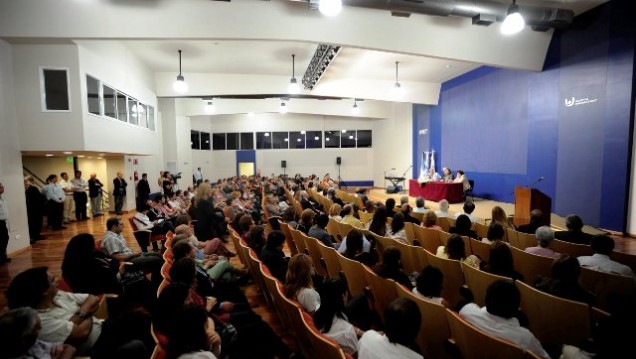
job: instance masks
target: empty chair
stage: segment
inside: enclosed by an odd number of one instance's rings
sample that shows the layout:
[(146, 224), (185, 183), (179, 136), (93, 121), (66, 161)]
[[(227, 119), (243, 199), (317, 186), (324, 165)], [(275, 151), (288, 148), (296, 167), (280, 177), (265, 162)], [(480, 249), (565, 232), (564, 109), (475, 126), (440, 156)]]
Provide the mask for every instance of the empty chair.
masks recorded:
[(365, 288), (367, 284), (365, 272), (366, 270), (364, 265), (356, 261), (351, 260), (339, 254), (338, 258), (342, 272), (346, 279), (350, 295), (353, 296), (364, 294)]
[(366, 279), (371, 293), (370, 297), (375, 312), (379, 314), (381, 320), (384, 322), (384, 312), (390, 303), (397, 298), (396, 283), (394, 280), (380, 277), (367, 267), (364, 267)]
[(336, 223), (338, 227), (338, 231), (342, 239), (343, 238), (344, 239), (350, 231), (354, 228), (352, 225), (344, 223), (338, 222), (336, 220)]
[(485, 243), (478, 240), (474, 239), (471, 238), (469, 242), (471, 248), (472, 254), (477, 256), (478, 257), (482, 260), (487, 262), (489, 259), (489, 255), (491, 247), (491, 244)]
[(339, 231), (338, 222), (335, 218), (330, 218), (326, 228), (327, 232), (337, 240), (339, 239)]
[(290, 228), (288, 224), (281, 222), (280, 225), (281, 230), (284, 234), (286, 239), (286, 243), (292, 256), (298, 254), (298, 250), (291, 234)]
[(303, 234), (303, 233), (295, 229), (289, 228), (292, 237), (297, 249), (299, 253), (307, 253), (306, 250), (307, 249)]
[(463, 359), (524, 359), (524, 350), (512, 343), (502, 339), (493, 336), (479, 329), (463, 319), (457, 314), (446, 308), (447, 318), (452, 340), (460, 351)]
[(415, 238), (418, 240), (421, 247), (432, 253), (435, 253), (437, 249), (442, 243), (440, 237), (441, 231), (434, 229), (426, 228), (419, 226), (413, 226)]
[(406, 222), (404, 223), (405, 227), (404, 227), (409, 244), (412, 244), (414, 239), (416, 238), (415, 235), (415, 231), (414, 226), (417, 226), (411, 222)]
[(487, 237), (489, 227), (485, 225), (478, 222), (474, 222), (476, 223), (473, 223), (473, 228), (477, 234), (479, 238), (487, 238), (488, 236)]
[(324, 277), (327, 276), (327, 271), (322, 265), (322, 256), (320, 247), (326, 247), (320, 241), (314, 238), (305, 236), (303, 235), (309, 254), (313, 262), (315, 270), (319, 275)]
[(323, 245), (319, 247), (322, 258), (321, 263), (327, 273), (327, 277), (331, 278), (339, 275), (342, 270), (338, 258), (341, 255), (334, 249)]

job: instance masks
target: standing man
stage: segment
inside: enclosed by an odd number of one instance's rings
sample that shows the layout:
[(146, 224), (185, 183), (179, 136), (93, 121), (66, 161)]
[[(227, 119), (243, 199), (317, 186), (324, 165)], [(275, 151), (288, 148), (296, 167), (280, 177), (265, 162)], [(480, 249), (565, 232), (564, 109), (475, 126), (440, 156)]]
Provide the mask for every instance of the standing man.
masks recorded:
[(44, 207), (46, 203), (46, 198), (34, 184), (34, 180), (32, 176), (27, 176), (24, 180), (28, 224), (31, 244), (32, 244), (41, 239), (43, 239), (40, 233), (42, 228), (43, 220)]
[(127, 183), (123, 177), (123, 172), (117, 172), (117, 177), (113, 181), (114, 187), (113, 194), (115, 198), (115, 208), (116, 214), (121, 215), (124, 201), (126, 195), (126, 191)]
[(9, 239), (8, 222), (8, 208), (6, 203), (2, 196), (4, 192), (4, 188), (2, 183), (0, 183), (0, 265), (10, 262), (10, 258), (7, 257), (7, 248)]
[(137, 185), (137, 208), (141, 208), (141, 206), (145, 205), (147, 202), (149, 198), (150, 190), (149, 184), (147, 178), (147, 173), (143, 173), (142, 176)]
[(64, 192), (58, 184), (57, 186), (58, 178), (55, 174), (52, 174), (47, 177), (46, 182), (47, 183), (42, 190), (42, 193), (46, 196), (49, 214), (48, 215), (48, 225), (54, 230), (66, 229), (66, 227), (62, 226), (64, 206), (65, 196)]
[(71, 181), (73, 188), (73, 198), (75, 202), (75, 209), (76, 221), (84, 220), (88, 219), (87, 214), (87, 197), (86, 190), (88, 189), (88, 185), (87, 181), (81, 178), (83, 172), (79, 171), (75, 171), (75, 177)]
[(73, 185), (69, 180), (69, 176), (65, 171), (60, 174), (61, 179), (58, 183), (58, 185), (63, 191), (65, 195), (63, 211), (63, 223), (69, 223), (75, 220), (71, 217), (75, 206), (73, 194)]
[(102, 192), (103, 184), (96, 177), (96, 173), (91, 173), (90, 178), (88, 182), (89, 188), (89, 196), (91, 201), (92, 213), (93, 217), (95, 217), (103, 215), (102, 208)]
[(193, 175), (194, 175), (195, 185), (198, 186), (203, 180), (202, 172), (200, 167), (198, 167), (196, 171), (195, 171)]

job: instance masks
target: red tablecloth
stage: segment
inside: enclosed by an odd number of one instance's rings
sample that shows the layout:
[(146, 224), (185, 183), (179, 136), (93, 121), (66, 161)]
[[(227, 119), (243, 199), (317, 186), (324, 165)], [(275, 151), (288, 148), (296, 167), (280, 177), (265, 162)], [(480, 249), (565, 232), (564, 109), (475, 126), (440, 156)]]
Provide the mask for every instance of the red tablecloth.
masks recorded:
[(431, 182), (420, 184), (415, 179), (409, 179), (409, 195), (415, 197), (420, 196), (427, 200), (438, 202), (443, 199), (447, 200), (451, 203), (456, 203), (463, 202), (464, 198), (463, 187), (462, 183)]

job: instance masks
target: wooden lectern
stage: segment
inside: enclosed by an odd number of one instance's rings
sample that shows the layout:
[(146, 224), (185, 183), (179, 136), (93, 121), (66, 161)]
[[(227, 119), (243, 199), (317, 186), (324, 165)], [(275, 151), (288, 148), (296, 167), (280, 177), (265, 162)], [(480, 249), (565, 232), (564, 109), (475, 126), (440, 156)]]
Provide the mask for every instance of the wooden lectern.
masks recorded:
[(540, 209), (543, 213), (544, 225), (550, 226), (551, 218), (551, 198), (540, 191), (533, 188), (517, 186), (515, 189), (515, 205), (514, 222), (515, 226), (526, 224), (530, 222), (530, 212), (534, 209)]

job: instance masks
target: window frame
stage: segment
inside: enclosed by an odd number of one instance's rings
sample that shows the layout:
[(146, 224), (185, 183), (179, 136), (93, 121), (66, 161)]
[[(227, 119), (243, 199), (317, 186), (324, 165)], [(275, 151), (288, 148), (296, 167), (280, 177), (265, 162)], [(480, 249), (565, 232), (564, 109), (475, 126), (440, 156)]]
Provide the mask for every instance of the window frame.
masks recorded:
[[(40, 95), (41, 108), (41, 112), (60, 113), (69, 113), (73, 111), (72, 107), (70, 79), (70, 67), (48, 66), (40, 66), (39, 69)], [(46, 70), (52, 70), (59, 71), (64, 70), (66, 73), (67, 86), (68, 104), (68, 110), (51, 110), (47, 109), (45, 84), (44, 71)], [(96, 77), (90, 76), (94, 78)]]

